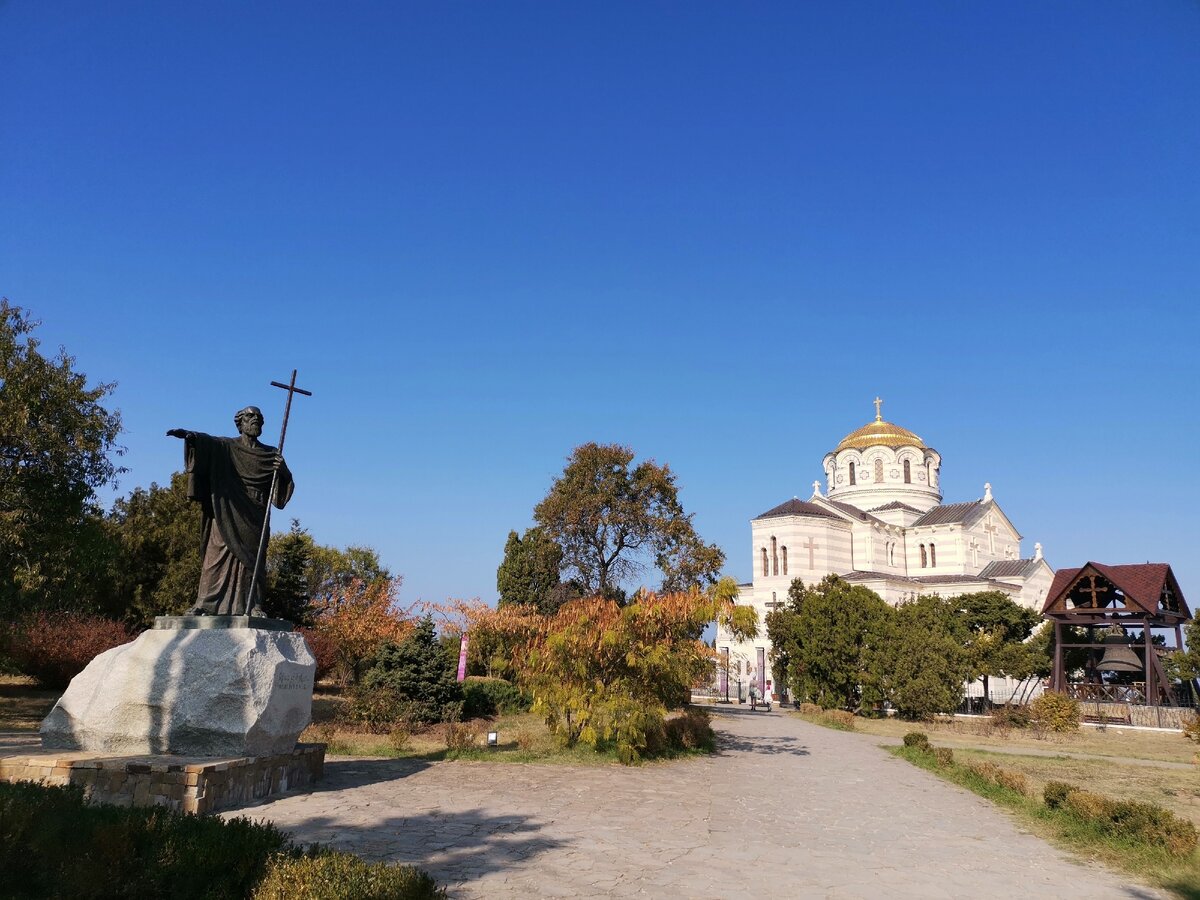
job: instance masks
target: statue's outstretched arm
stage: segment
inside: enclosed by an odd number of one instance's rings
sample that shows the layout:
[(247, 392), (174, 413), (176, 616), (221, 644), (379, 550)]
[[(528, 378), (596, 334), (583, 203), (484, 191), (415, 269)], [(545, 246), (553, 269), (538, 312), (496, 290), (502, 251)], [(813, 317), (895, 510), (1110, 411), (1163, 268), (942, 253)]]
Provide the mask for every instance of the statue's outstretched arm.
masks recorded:
[(172, 429), (166, 432), (166, 436), (182, 439), (186, 439), (194, 433), (186, 429)]

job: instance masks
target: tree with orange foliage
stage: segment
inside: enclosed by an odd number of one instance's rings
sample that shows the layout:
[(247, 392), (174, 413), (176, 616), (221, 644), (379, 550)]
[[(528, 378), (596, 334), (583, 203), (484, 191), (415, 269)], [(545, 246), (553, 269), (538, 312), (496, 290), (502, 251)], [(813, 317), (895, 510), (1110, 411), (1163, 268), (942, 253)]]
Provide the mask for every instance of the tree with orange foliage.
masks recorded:
[(385, 643), (400, 643), (415, 629), (415, 622), (412, 615), (398, 606), (397, 596), (402, 579), (397, 577), (365, 584), (359, 580), (336, 589), (327, 608), (320, 613), (312, 629), (327, 654), (332, 654), (332, 676), (342, 685), (357, 680), (362, 669)]
[(509, 649), (506, 665), (524, 691), (534, 698), (534, 710), (544, 715), (548, 727), (565, 746), (615, 744), (620, 760), (630, 764), (662, 739), (667, 711), (686, 704), (691, 686), (712, 677), (714, 654), (696, 635), (717, 616), (720, 603), (713, 593), (691, 592), (662, 595), (644, 594), (626, 608), (611, 600), (594, 598), (571, 601), (550, 617), (506, 607), (499, 610), (465, 604), (459, 610), (474, 635), (498, 638), (497, 643)]

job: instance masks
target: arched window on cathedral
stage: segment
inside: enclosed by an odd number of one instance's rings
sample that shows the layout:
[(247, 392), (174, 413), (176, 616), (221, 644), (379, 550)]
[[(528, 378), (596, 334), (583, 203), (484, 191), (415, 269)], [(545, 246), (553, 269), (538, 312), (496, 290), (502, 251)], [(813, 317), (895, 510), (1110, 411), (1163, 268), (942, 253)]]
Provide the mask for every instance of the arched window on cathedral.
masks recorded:
[(930, 567), (936, 567), (936, 550), (935, 545), (932, 541), (929, 545), (930, 561)]
[(856, 466), (854, 461), (849, 461), (849, 485), (856, 485)]
[(925, 464), (926, 470), (926, 481), (932, 488), (933, 482), (932, 460), (926, 460)]
[(927, 552), (924, 542), (920, 546), (920, 551), (921, 567), (926, 568), (928, 564)]
[(769, 575), (768, 560), (767, 549), (763, 546), (761, 549), (761, 553), (762, 575), (765, 576)]
[(888, 561), (889, 565), (895, 565), (894, 558), (895, 542), (893, 542), (888, 545)]
[(778, 576), (779, 574), (779, 563), (777, 545), (777, 540), (773, 535), (771, 538), (771, 554), (773, 575)]
[(782, 562), (782, 574), (787, 577), (788, 574), (788, 552), (786, 546), (781, 546)]
[(876, 458), (874, 462), (874, 479), (878, 484), (884, 481), (883, 469), (883, 462), (882, 458)]
[(910, 461), (906, 459), (903, 463), (904, 483), (911, 483), (911, 474)]

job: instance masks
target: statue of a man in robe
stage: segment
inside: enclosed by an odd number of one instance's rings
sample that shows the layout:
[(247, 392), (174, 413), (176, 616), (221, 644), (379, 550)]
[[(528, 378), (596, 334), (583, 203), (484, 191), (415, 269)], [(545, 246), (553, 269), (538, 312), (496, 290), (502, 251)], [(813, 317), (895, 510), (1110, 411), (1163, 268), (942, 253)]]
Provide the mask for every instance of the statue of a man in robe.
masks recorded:
[[(202, 535), (202, 566), (197, 602), (188, 615), (242, 615), (263, 616), (262, 602), (266, 559), (258, 560), (258, 578), (253, 575), (273, 478), (275, 487), (270, 503), (282, 510), (295, 490), (292, 476), (277, 449), (259, 442), (264, 420), (260, 409), (249, 405), (234, 416), (240, 436), (235, 438), (219, 437), (183, 429), (167, 431), (168, 436), (184, 439), (189, 499), (199, 502), (203, 510)], [(254, 597), (248, 597), (252, 581), (254, 585)]]

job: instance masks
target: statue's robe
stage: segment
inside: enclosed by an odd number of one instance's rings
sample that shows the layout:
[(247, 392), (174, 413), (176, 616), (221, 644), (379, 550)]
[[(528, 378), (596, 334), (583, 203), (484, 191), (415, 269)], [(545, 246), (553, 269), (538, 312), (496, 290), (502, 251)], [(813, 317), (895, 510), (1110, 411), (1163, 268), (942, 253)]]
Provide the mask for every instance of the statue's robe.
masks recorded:
[[(202, 568), (197, 602), (191, 614), (245, 615), (254, 566), (267, 510), (266, 499), (271, 486), (275, 448), (266, 445), (246, 446), (240, 438), (216, 437), (201, 433), (188, 433), (185, 443), (185, 470), (188, 475), (188, 498), (200, 503), (203, 511), (202, 532)], [(281, 510), (292, 497), (294, 482), (286, 464), (280, 464), (272, 503)], [(265, 551), (248, 608), (260, 615), (265, 581)]]

